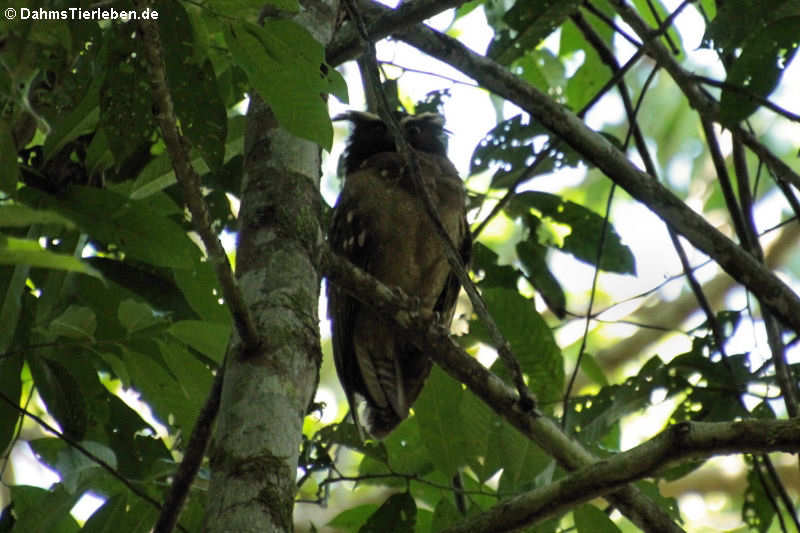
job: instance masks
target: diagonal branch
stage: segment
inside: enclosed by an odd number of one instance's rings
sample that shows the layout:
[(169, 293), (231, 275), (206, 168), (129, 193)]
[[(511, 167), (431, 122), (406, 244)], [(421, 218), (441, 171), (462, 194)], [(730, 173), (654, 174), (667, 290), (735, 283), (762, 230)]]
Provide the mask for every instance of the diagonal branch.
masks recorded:
[[(534, 442), (555, 459), (565, 470), (572, 471), (594, 464), (597, 459), (564, 432), (549, 418), (521, 408), (515, 391), (463, 350), (434, 319), (431, 311), (420, 310), (414, 301), (398, 289), (390, 288), (337, 255), (323, 241), (318, 244), (320, 271), (329, 281), (336, 284), (359, 300), (395, 322), (414, 344), (425, 350), (451, 377), (464, 384), (478, 397), (525, 436)], [(633, 486), (624, 486), (607, 495), (607, 499), (627, 517), (645, 531), (656, 531), (666, 533), (678, 533), (682, 531), (659, 507)]]
[(626, 484), (654, 475), (667, 468), (690, 461), (704, 460), (712, 456), (745, 453), (764, 454), (777, 451), (793, 453), (800, 451), (800, 421), (796, 420), (753, 420), (733, 422), (684, 422), (671, 426), (650, 440), (632, 449), (576, 471), (544, 487), (520, 494), (470, 518), (468, 524), (458, 524), (443, 531), (447, 533), (474, 533), (506, 531), (530, 525), (563, 512), (591, 499), (604, 496)]
[[(662, 67), (667, 71), (687, 98), (691, 106), (700, 114), (708, 119), (718, 122), (719, 104), (705, 92), (700, 86), (697, 78), (678, 64), (669, 50), (657, 39), (652, 38), (654, 33), (636, 12), (633, 8), (622, 2), (613, 2), (617, 11), (623, 20), (643, 39), (646, 52)], [(756, 137), (737, 125), (731, 129), (742, 142), (763, 160), (777, 179), (791, 184), (800, 189), (800, 176), (755, 138)]]
[[(157, 118), (177, 179), (181, 184), (187, 206), (191, 214), (194, 227), (202, 239), (209, 259), (213, 265), (224, 299), (232, 314), (235, 326), (246, 347), (258, 346), (259, 335), (234, 277), (233, 271), (221, 242), (212, 229), (209, 211), (202, 194), (200, 177), (191, 164), (187, 149), (188, 143), (178, 130), (178, 121), (169, 89), (167, 85), (165, 68), (157, 23), (151, 20), (142, 20), (139, 27), (143, 37), (143, 44), (149, 65), (150, 81), (154, 101), (158, 109)], [(137, 0), (138, 6), (143, 9), (151, 5), (150, 0)]]
[[(785, 324), (800, 333), (800, 298), (784, 283), (754, 258), (729, 239), (662, 185), (628, 161), (625, 155), (600, 134), (590, 129), (571, 112), (497, 63), (470, 50), (460, 42), (423, 25), (417, 25), (408, 29), (395, 31), (393, 35), (430, 55), (451, 65), (477, 81), (480, 85), (518, 105), (597, 167), (635, 198), (646, 205), (697, 248), (711, 257), (731, 276), (763, 300)], [(647, 39), (644, 45), (648, 51), (658, 50), (657, 60), (674, 75), (675, 69), (689, 84), (679, 82), (694, 106), (702, 113), (715, 113), (715, 104), (696, 86), (671, 57), (668, 50), (651, 36), (653, 32), (639, 28)], [(800, 177), (746, 132), (741, 131), (742, 142), (763, 158), (779, 179), (784, 179), (800, 187)], [(393, 11), (368, 2), (360, 2), (360, 8), (371, 17)], [(618, 8), (624, 19), (637, 31), (638, 14), (635, 21), (623, 8)]]
[(783, 282), (753, 257), (724, 235), (652, 177), (636, 168), (625, 155), (600, 134), (590, 129), (572, 113), (498, 64), (473, 52), (456, 40), (426, 27), (417, 26), (409, 30), (398, 32), (397, 37), (438, 59), (445, 61), (477, 81), (484, 87), (518, 105), (597, 167), (635, 198), (646, 205), (669, 225), (685, 237), (697, 248), (714, 259), (728, 274), (760, 298), (789, 326), (800, 333), (800, 298)]
[[(185, 200), (192, 216), (193, 225), (204, 243), (209, 259), (213, 265), (226, 303), (231, 312), (236, 330), (243, 343), (243, 350), (248, 353), (259, 345), (259, 336), (255, 324), (234, 276), (233, 271), (221, 242), (211, 227), (209, 210), (201, 191), (201, 180), (188, 159), (187, 141), (180, 133), (172, 99), (166, 80), (166, 73), (158, 26), (155, 21), (142, 19), (139, 26), (148, 63), (153, 99), (159, 111), (157, 118), (177, 179), (182, 185)], [(170, 533), (174, 528), (193, 481), (201, 465), (219, 407), (225, 363), (219, 369), (187, 443), (186, 452), (175, 474), (154, 530), (158, 533)], [(137, 8), (142, 9), (151, 5), (151, 0), (139, 0)]]
[[(365, 21), (367, 39), (374, 42), (388, 36), (394, 32), (411, 26), (451, 8), (457, 7), (467, 2), (467, 0), (417, 0), (402, 3), (395, 9), (384, 8), (376, 4), (361, 2), (358, 5), (360, 15)], [(364, 43), (358, 29), (353, 23), (339, 30), (326, 49), (326, 60), (328, 64), (335, 67), (362, 54), (364, 50)]]
[[(22, 415), (31, 419), (46, 431), (51, 433), (86, 457), (123, 485), (134, 494), (151, 505), (155, 508), (163, 511), (162, 505), (143, 490), (138, 487), (135, 482), (130, 480), (119, 472), (107, 462), (90, 451), (79, 442), (69, 437), (39, 417), (24, 408), (19, 406), (17, 402), (13, 400), (0, 389), (0, 399)], [(184, 532), (188, 531), (181, 525), (177, 523), (177, 527)]]

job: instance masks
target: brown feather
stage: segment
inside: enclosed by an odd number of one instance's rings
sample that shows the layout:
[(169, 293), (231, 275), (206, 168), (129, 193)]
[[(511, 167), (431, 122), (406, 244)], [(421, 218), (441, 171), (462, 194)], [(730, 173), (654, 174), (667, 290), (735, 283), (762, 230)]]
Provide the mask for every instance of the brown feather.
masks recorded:
[[(387, 285), (400, 287), (406, 293), (417, 298), (422, 308), (437, 311), (442, 325), (449, 326), (454, 310), (459, 284), (451, 272), (442, 244), (426, 211), (416, 196), (414, 187), (402, 157), (394, 151), (382, 151), (368, 156), (346, 176), (345, 185), (336, 206), (329, 234), (332, 248)], [(336, 368), (354, 415), (358, 396), (366, 401), (366, 427), (374, 437), (383, 438), (408, 416), (409, 410), (418, 396), (431, 368), (431, 359), (406, 340), (393, 324), (333, 285), (328, 285), (329, 313), (333, 323), (333, 343)], [(405, 120), (405, 132), (415, 141), (422, 175), (448, 235), (461, 250), (466, 261), (469, 255), (469, 233), (465, 218), (465, 195), (463, 185), (452, 163), (443, 156), (419, 150), (421, 142), (431, 143), (441, 131), (442, 123), (426, 118), (417, 122)], [(362, 159), (367, 150), (351, 146), (348, 150)], [(369, 122), (372, 131), (379, 129), (374, 122)]]

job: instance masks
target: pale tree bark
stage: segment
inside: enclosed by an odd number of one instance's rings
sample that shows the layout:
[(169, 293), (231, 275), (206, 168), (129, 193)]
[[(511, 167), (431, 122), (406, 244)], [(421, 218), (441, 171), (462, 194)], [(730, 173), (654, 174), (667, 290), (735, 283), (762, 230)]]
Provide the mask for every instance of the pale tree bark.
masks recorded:
[[(302, 434), (302, 422), (317, 385), (321, 359), (317, 311), (320, 280), (313, 252), (321, 235), (320, 220), (321, 208), (318, 191), (320, 172), (320, 147), (311, 142), (299, 139), (280, 128), (271, 112), (261, 99), (253, 95), (248, 111), (236, 275), (261, 337), (260, 347), (252, 353), (242, 353), (239, 337), (233, 338), (228, 359), (215, 437), (210, 450), (212, 477), (209, 490), (206, 532), (234, 531), (238, 533), (291, 531), (297, 463)], [(330, 39), (336, 18), (336, 0), (303, 3), (301, 14), (295, 19), (325, 45)]]

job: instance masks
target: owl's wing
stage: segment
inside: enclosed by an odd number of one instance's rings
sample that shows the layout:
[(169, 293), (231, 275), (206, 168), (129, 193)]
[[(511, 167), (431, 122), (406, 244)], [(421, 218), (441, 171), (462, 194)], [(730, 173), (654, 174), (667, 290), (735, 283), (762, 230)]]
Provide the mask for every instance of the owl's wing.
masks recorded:
[[(448, 327), (452, 321), (455, 310), (457, 298), (460, 291), (461, 285), (456, 275), (451, 271), (447, 279), (444, 287), (434, 308), (439, 314), (441, 318), (441, 323), (444, 327)], [(464, 218), (461, 233), (460, 243), (457, 239), (454, 243), (458, 250), (463, 264), (468, 270), (471, 259), (472, 243), (471, 235), (466, 218)]]
[[(357, 361), (354, 344), (354, 327), (358, 309), (362, 304), (334, 284), (327, 283), (328, 313), (332, 323), (332, 344), (336, 371), (345, 392), (352, 417), (360, 434), (362, 430), (358, 418), (357, 406), (354, 393), (364, 387)], [(335, 208), (328, 233), (328, 238), (331, 249), (338, 254), (348, 258), (353, 264), (365, 270), (368, 268), (369, 257), (364, 246), (357, 246), (357, 236), (363, 233), (366, 240), (366, 223), (357, 211), (357, 198), (353, 197), (345, 186)]]
[[(455, 217), (457, 221), (454, 228), (449, 230), (449, 235), (461, 258), (463, 264), (468, 270), (471, 259), (472, 241), (470, 230), (466, 218), (466, 195), (463, 184), (454, 165), (446, 157), (424, 154), (421, 157), (422, 162), (434, 169), (439, 176), (436, 185), (439, 215), (445, 225)], [(445, 327), (449, 327), (452, 320), (458, 295), (461, 285), (457, 277), (451, 270), (435, 305), (434, 310), (440, 314), (441, 324)]]
[[(395, 152), (384, 152), (373, 156), (348, 176), (334, 213), (328, 235), (332, 250), (389, 285), (398, 286), (438, 313), (441, 325), (450, 325), (460, 285), (443, 256), (442, 246), (415, 195), (414, 188), (407, 176), (403, 159)], [(379, 438), (388, 434), (404, 419), (420, 392), (431, 367), (431, 359), (400, 334), (390, 320), (378, 315), (334, 285), (328, 285), (329, 315), (332, 320), (334, 358), (338, 375), (357, 425), (357, 396), (363, 396), (367, 402), (366, 426), (371, 434)], [(420, 159), (424, 179), (435, 186), (439, 213), (450, 237), (459, 249), (464, 261), (468, 263), (471, 246), (464, 210), (464, 189), (455, 169), (444, 157), (427, 155)]]

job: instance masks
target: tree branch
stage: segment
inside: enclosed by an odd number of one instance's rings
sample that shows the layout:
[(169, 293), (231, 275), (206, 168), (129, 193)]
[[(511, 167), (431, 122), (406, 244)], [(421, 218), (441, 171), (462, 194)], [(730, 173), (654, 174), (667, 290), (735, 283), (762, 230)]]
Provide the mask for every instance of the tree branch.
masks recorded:
[[(367, 39), (374, 42), (388, 36), (394, 32), (411, 26), (451, 8), (457, 7), (467, 2), (467, 0), (416, 0), (409, 2), (402, 3), (395, 9), (390, 9), (371, 3), (360, 2), (358, 6), (360, 15), (364, 19), (367, 32)], [(346, 61), (354, 59), (363, 53), (364, 44), (354, 23), (341, 27), (326, 49), (326, 60), (328, 64), (335, 67)]]
[[(616, 341), (611, 345), (596, 352), (595, 356), (605, 372), (610, 372), (645, 351), (647, 347), (658, 341), (665, 333), (684, 323), (697, 308), (697, 302), (693, 292), (682, 293), (675, 301), (660, 304), (656, 307), (642, 306), (635, 312), (638, 322), (662, 326), (663, 328), (654, 327), (641, 329), (632, 335)], [(785, 262), (788, 254), (796, 249), (798, 236), (794, 231), (783, 231), (766, 249), (766, 265), (773, 269)], [(712, 306), (717, 306), (734, 286), (734, 282), (725, 272), (721, 272), (703, 285), (703, 290)], [(581, 374), (575, 383), (578, 390), (589, 381)]]
[(409, 30), (398, 32), (396, 36), (432, 56), (448, 63), (479, 82), (482, 86), (518, 105), (555, 134), (560, 137), (635, 198), (646, 205), (668, 224), (685, 237), (697, 248), (711, 257), (736, 280), (762, 299), (788, 325), (800, 333), (800, 298), (784, 283), (754, 258), (729, 239), (652, 177), (636, 168), (626, 156), (601, 135), (591, 130), (572, 113), (498, 64), (468, 49), (458, 41), (426, 27), (417, 26)]
[[(201, 191), (201, 180), (188, 159), (187, 142), (179, 132), (172, 99), (166, 80), (165, 64), (163, 59), (158, 26), (155, 21), (142, 19), (139, 24), (144, 49), (149, 65), (150, 82), (154, 101), (159, 111), (157, 118), (176, 176), (182, 187), (186, 203), (192, 216), (193, 225), (204, 243), (208, 257), (213, 265), (226, 303), (230, 309), (236, 329), (243, 344), (243, 350), (249, 352), (259, 345), (259, 336), (250, 313), (234, 277), (233, 271), (221, 242), (211, 227), (210, 214)], [(193, 481), (201, 465), (219, 407), (225, 363), (219, 369), (187, 443), (186, 452), (173, 477), (173, 481), (154, 529), (155, 533), (170, 533), (174, 528)], [(150, 6), (151, 0), (140, 0), (137, 7), (141, 10)]]
[[(160, 503), (149, 495), (143, 490), (138, 488), (135, 483), (124, 476), (120, 473), (112, 466), (86, 448), (80, 443), (67, 436), (56, 428), (50, 425), (44, 420), (25, 409), (19, 406), (17, 402), (8, 397), (1, 389), (0, 391), (0, 399), (22, 415), (26, 416), (34, 421), (45, 430), (51, 433), (79, 452), (125, 486), (131, 492), (157, 509), (163, 512), (164, 509)], [(181, 525), (177, 523), (177, 527), (183, 532), (187, 533), (187, 530)]]
[[(163, 59), (157, 22), (150, 20), (141, 20), (139, 26), (143, 39), (143, 44), (149, 65), (150, 81), (154, 101), (158, 110), (157, 118), (176, 177), (182, 186), (184, 197), (192, 217), (193, 226), (203, 241), (208, 256), (214, 267), (224, 299), (231, 312), (236, 329), (246, 347), (258, 346), (259, 335), (234, 277), (232, 269), (223, 246), (211, 227), (210, 215), (201, 191), (201, 179), (192, 166), (187, 153), (188, 142), (179, 132), (172, 98), (167, 85), (165, 66)], [(144, 9), (150, 6), (152, 0), (137, 0), (138, 8)]]
[(395, 117), (380, 84), (377, 61), (373, 43), (368, 40), (368, 30), (355, 5), (355, 0), (344, 0), (351, 17), (359, 28), (359, 33), (366, 46), (366, 51), (363, 58), (367, 66), (362, 71), (377, 98), (378, 112), (392, 134), (398, 152), (406, 162), (416, 194), (431, 221), (442, 244), (448, 262), (454, 274), (467, 294), (476, 313), (486, 326), (499, 357), (509, 370), (518, 393), (522, 407), (528, 410), (535, 408), (536, 399), (525, 384), (523, 374), (518, 361), (512, 352), (511, 346), (489, 313), (487, 306), (471, 279), (456, 247), (450, 238), (442, 222), (433, 200), (422, 179), (420, 166), (416, 155), (405, 138)]
[[(320, 242), (318, 250), (320, 270), (329, 280), (350, 293), (361, 302), (394, 321), (412, 341), (432, 357), (451, 377), (464, 384), (498, 414), (555, 459), (565, 469), (571, 471), (594, 464), (597, 459), (562, 431), (551, 419), (520, 407), (517, 393), (462, 349), (435, 320), (431, 311), (419, 309), (415, 301), (397, 289), (390, 288), (332, 252), (326, 242)], [(665, 533), (682, 531), (661, 509), (632, 486), (625, 486), (608, 495), (608, 499), (626, 516), (644, 530)]]
[[(591, 130), (572, 113), (498, 64), (470, 50), (458, 41), (422, 25), (418, 25), (408, 29), (393, 31), (393, 35), (437, 59), (445, 61), (477, 81), (480, 85), (518, 105), (597, 167), (635, 198), (646, 205), (661, 218), (689, 240), (694, 246), (711, 257), (736, 280), (762, 299), (784, 322), (800, 334), (800, 299), (790, 288), (756, 260), (706, 221), (702, 216), (691, 209), (670, 191), (630, 163), (626, 156), (601, 135)], [(800, 187), (800, 177), (756, 141), (749, 133), (742, 131), (742, 141), (762, 157), (779, 179), (788, 179)], [(682, 78), (692, 105), (701, 112), (716, 113), (714, 104), (685, 74)], [(654, 33), (645, 27), (643, 33), (647, 50), (659, 50), (657, 60), (666, 67), (664, 61), (668, 61), (671, 69), (683, 72), (664, 47), (650, 36)], [(393, 11), (368, 2), (358, 4), (370, 17)], [(634, 21), (627, 21), (633, 28), (638, 16), (634, 11), (633, 18), (622, 8), (618, 8)]]
[(749, 453), (762, 454), (778, 451), (793, 453), (800, 451), (800, 421), (796, 420), (752, 420), (733, 422), (684, 422), (671, 426), (650, 440), (624, 453), (620, 453), (574, 472), (544, 487), (518, 495), (493, 507), (485, 512), (469, 518), (469, 522), (446, 528), (445, 533), (473, 533), (506, 531), (530, 525), (563, 512), (593, 498), (604, 496), (628, 483), (653, 475), (660, 471), (684, 462), (703, 460), (716, 455)]
[[(615, 8), (622, 18), (644, 41), (645, 52), (667, 71), (687, 98), (690, 105), (702, 115), (719, 123), (719, 104), (699, 87), (697, 78), (679, 65), (670, 52), (659, 40), (652, 38), (653, 31), (641, 18), (634, 9), (623, 2), (614, 2)], [(800, 189), (800, 176), (761, 143), (751, 134), (739, 126), (732, 127), (733, 133), (739, 137), (743, 143), (762, 159), (777, 179), (793, 184), (796, 188)]]
[(705, 76), (694, 74), (689, 74), (690, 78), (694, 81), (731, 91), (741, 94), (787, 119), (796, 122), (800, 122), (800, 115), (794, 113), (779, 106), (770, 100), (759, 95), (750, 89), (724, 81), (717, 80)]

